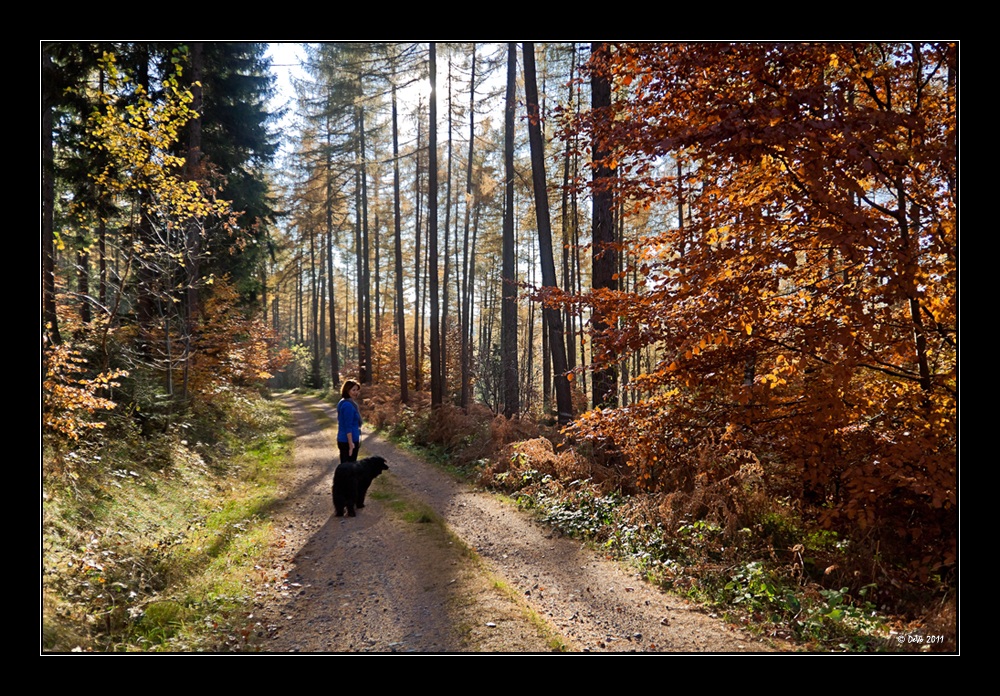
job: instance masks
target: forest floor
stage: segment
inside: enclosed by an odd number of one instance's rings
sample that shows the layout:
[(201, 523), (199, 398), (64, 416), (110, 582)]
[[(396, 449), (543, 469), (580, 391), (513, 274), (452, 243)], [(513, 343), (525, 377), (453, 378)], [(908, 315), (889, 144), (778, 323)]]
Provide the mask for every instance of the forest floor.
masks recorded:
[(684, 600), (662, 592), (622, 566), (576, 540), (563, 537), (497, 497), (457, 482), (441, 471), (372, 433), (364, 433), (360, 456), (383, 456), (391, 469), (375, 480), (364, 507), (355, 518), (333, 516), (330, 484), (336, 459), (334, 408), (324, 402), (299, 396), (283, 396), (295, 419), (294, 465), (287, 471), (282, 502), (273, 517), (278, 536), (259, 585), (255, 618), (263, 628), (261, 649), (268, 652), (742, 652), (766, 652), (788, 649), (745, 633)]

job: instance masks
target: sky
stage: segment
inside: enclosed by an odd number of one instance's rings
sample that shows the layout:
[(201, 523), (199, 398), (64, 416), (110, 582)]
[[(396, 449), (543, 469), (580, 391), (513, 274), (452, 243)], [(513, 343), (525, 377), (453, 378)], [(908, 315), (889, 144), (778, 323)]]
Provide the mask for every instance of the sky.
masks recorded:
[[(268, 52), (272, 62), (272, 69), (277, 77), (276, 87), (278, 92), (272, 101), (272, 108), (276, 110), (283, 108), (287, 109), (285, 117), (281, 124), (282, 130), (288, 132), (293, 122), (294, 116), (294, 89), (292, 85), (292, 77), (303, 78), (307, 75), (300, 65), (305, 56), (302, 44), (294, 43), (269, 43)], [(280, 143), (282, 154), (287, 154), (287, 139), (283, 138)]]
[[(304, 43), (268, 43), (268, 54), (272, 61), (272, 69), (277, 77), (277, 93), (272, 103), (274, 111), (287, 106), (286, 118), (281, 123), (282, 129), (290, 133), (294, 124), (295, 112), (295, 93), (292, 84), (292, 78), (304, 79), (308, 77), (301, 64), (305, 56)], [(401, 89), (398, 96), (401, 114), (407, 113), (422, 94), (425, 104), (429, 85), (425, 82), (412, 84)], [(491, 78), (477, 88), (481, 101), (485, 92), (502, 92), (505, 79), (504, 70), (495, 70)], [(447, 55), (439, 47), (438, 66), (438, 83), (443, 96), (446, 83), (448, 66)], [(480, 44), (477, 50), (480, 60), (486, 55), (496, 51), (497, 44)], [(445, 110), (439, 99), (438, 112), (442, 123), (446, 117)], [(281, 154), (289, 154), (287, 143), (283, 140), (281, 144)], [(502, 121), (502, 112), (493, 115), (495, 119)], [(405, 123), (401, 123), (401, 128), (404, 132), (409, 126)], [(401, 134), (401, 138), (405, 139), (409, 136)], [(483, 71), (482, 63), (478, 70)]]

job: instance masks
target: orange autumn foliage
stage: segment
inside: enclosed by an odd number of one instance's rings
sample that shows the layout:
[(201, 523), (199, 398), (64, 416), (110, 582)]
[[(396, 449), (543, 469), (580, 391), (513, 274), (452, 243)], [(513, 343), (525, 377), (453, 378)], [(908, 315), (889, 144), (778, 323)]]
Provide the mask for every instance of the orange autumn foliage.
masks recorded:
[[(957, 542), (957, 322), (956, 47), (952, 44), (719, 44), (619, 44), (589, 67), (609, 75), (618, 92), (610, 107), (591, 111), (569, 125), (564, 134), (583, 132), (609, 142), (607, 162), (616, 169), (615, 194), (626, 219), (623, 249), (640, 281), (630, 290), (595, 290), (583, 300), (611, 326), (593, 338), (598, 366), (620, 362), (640, 350), (655, 355), (653, 367), (631, 379), (632, 404), (588, 413), (573, 426), (577, 435), (614, 443), (634, 468), (637, 480), (648, 488), (668, 492), (691, 490), (701, 472), (691, 465), (691, 448), (711, 440), (722, 462), (730, 451), (751, 452), (762, 464), (771, 495), (787, 497), (827, 525), (870, 536), (918, 573), (955, 565)], [(681, 205), (684, 217), (640, 237), (631, 232), (628, 220), (655, 208), (674, 210)]]
[(262, 387), (271, 376), (290, 362), (291, 355), (288, 349), (278, 349), (278, 341), (273, 331), (258, 318), (250, 316), (239, 304), (239, 295), (227, 280), (216, 280), (210, 297), (203, 304), (198, 328), (194, 335), (190, 375), (191, 389), (194, 394), (210, 395), (215, 391), (229, 386), (254, 389)]
[(45, 433), (61, 436), (70, 440), (77, 440), (85, 432), (104, 428), (105, 423), (92, 417), (96, 412), (113, 410), (117, 406), (114, 401), (98, 394), (120, 385), (116, 379), (129, 375), (126, 370), (111, 370), (88, 378), (87, 359), (66, 343), (45, 346), (43, 361), (44, 377), (42, 387), (42, 425)]

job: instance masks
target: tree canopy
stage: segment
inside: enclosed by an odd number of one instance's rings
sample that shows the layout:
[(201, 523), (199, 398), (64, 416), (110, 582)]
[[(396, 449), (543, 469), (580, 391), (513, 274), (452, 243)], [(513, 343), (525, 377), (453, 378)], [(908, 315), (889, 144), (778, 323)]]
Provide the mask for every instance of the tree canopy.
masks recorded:
[(484, 404), (495, 414), (569, 425), (560, 436), (620, 473), (623, 489), (660, 495), (665, 525), (690, 517), (727, 519), (748, 527), (747, 490), (866, 543), (916, 576), (954, 567), (957, 544), (957, 45), (948, 42), (728, 43), (462, 44), (333, 43), (309, 45), (286, 159), (273, 169), (276, 141), (268, 106), (273, 80), (262, 43), (43, 43), (42, 321), (48, 353), (52, 424), (112, 404), (96, 394), (114, 383), (117, 403), (134, 403), (141, 416), (182, 407), (225, 383), (251, 389), (272, 372), (276, 335), (298, 358), (280, 384), (328, 387), (345, 375), (398, 387), (407, 409), (423, 400), (470, 414)]
[[(52, 43), (42, 43), (43, 85), (43, 345), (48, 385), (66, 382), (73, 373), (93, 396), (87, 406), (126, 403), (144, 418), (186, 408), (197, 394), (205, 399), (223, 380), (241, 388), (263, 383), (274, 357), (258, 313), (263, 274), (261, 264), (274, 214), (266, 172), (275, 148), (267, 105), (272, 78), (260, 44), (143, 43)], [(229, 308), (243, 318), (229, 318), (229, 331), (211, 323)], [(115, 401), (97, 401), (95, 391), (118, 386)], [(199, 378), (199, 363), (216, 365), (214, 378)], [(56, 354), (53, 347), (68, 339), (71, 345)]]
[(789, 484), (782, 492), (816, 505), (823, 517), (878, 531), (897, 548), (922, 549), (912, 560), (914, 570), (953, 565), (955, 559), (957, 336), (956, 54), (954, 44), (717, 44), (624, 44), (592, 57), (589, 70), (613, 80), (619, 95), (612, 104), (585, 114), (573, 124), (609, 146), (602, 163), (616, 170), (616, 194), (625, 215), (639, 216), (654, 206), (675, 205), (682, 211), (669, 226), (622, 240), (640, 281), (632, 290), (598, 290), (584, 299), (612, 324), (601, 332), (598, 365), (614, 364), (638, 349), (655, 347), (656, 363), (630, 381), (637, 400), (626, 408), (590, 412), (575, 425), (580, 435), (611, 439), (637, 467), (647, 485), (660, 490), (690, 490), (706, 472), (690, 465), (691, 448), (707, 441), (718, 443), (721, 453), (767, 457), (764, 474)]

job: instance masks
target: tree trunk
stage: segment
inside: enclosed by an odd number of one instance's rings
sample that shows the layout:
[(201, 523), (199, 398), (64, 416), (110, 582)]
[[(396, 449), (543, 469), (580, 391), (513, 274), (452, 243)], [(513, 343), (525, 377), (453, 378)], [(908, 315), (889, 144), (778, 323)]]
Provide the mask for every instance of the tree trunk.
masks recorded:
[(336, 291), (333, 258), (334, 229), (333, 222), (333, 173), (332, 134), (328, 117), (326, 132), (326, 182), (325, 202), (327, 275), (329, 279), (329, 289), (330, 303), (329, 307), (330, 327), (330, 356), (332, 384), (336, 387), (340, 382), (340, 372), (335, 293)]
[[(382, 301), (381, 276), (381, 263), (380, 224), (378, 212), (374, 214), (374, 234), (369, 237), (373, 250), (374, 274), (374, 298), (373, 296), (375, 322), (374, 337), (379, 340), (382, 336), (381, 319), (383, 310)], [(374, 199), (377, 204), (380, 189), (376, 180), (375, 194)]]
[(471, 288), (469, 284), (470, 268), (469, 260), (470, 214), (473, 198), (472, 176), (475, 132), (474, 127), (475, 88), (476, 68), (475, 44), (473, 44), (471, 59), (468, 159), (467, 163), (462, 271), (463, 279), (463, 289), (461, 300), (461, 407), (467, 410), (470, 404), (471, 394), (471, 371), (470, 300)]
[(501, 370), (503, 390), (504, 415), (509, 418), (520, 411), (517, 363), (517, 303), (516, 266), (514, 236), (514, 137), (516, 96), (515, 92), (516, 76), (516, 44), (508, 43), (507, 79), (505, 105), (504, 165), (505, 189), (505, 201), (503, 218), (501, 288)]
[[(359, 107), (359, 122), (362, 176), (361, 184), (362, 198), (362, 254), (363, 268), (359, 268), (360, 281), (359, 286), (359, 294), (362, 298), (363, 316), (363, 352), (364, 356), (363, 367), (364, 374), (362, 384), (371, 384), (373, 376), (372, 367), (372, 335), (371, 312), (371, 282), (368, 215), (369, 203), (367, 183), (368, 178), (367, 155), (367, 147), (365, 131), (365, 117), (363, 109)], [(362, 92), (359, 78), (359, 93), (364, 93)]]
[(296, 343), (302, 344), (304, 333), (302, 271), (301, 258), (296, 261), (296, 297), (294, 326), (295, 328), (294, 334)]
[[(570, 194), (570, 210), (572, 233), (572, 285), (567, 289), (577, 295), (582, 295), (582, 284), (580, 238), (579, 210), (577, 190), (574, 186)], [(587, 364), (585, 338), (582, 329), (579, 333), (579, 349), (578, 358), (574, 359), (575, 364), (582, 365)], [(579, 379), (576, 386), (582, 393), (586, 394), (587, 388), (587, 373), (584, 371), (579, 373)], [(579, 155), (574, 155), (572, 164), (573, 168), (572, 174), (574, 181), (579, 174)], [(580, 113), (582, 100), (578, 90), (575, 106), (575, 112), (578, 119)], [(574, 132), (573, 139), (574, 152), (578, 152), (579, 136)], [(585, 318), (581, 313), (580, 320), (580, 326), (585, 325)]]
[(80, 298), (80, 319), (85, 325), (91, 322), (91, 309), (89, 293), (89, 277), (90, 255), (83, 247), (77, 251), (76, 263), (77, 265), (77, 291)]
[[(558, 291), (553, 254), (547, 191), (544, 164), (544, 154), (535, 70), (533, 43), (525, 42), (523, 46), (525, 88), (532, 167), (532, 175), (539, 240), (539, 250), (542, 274), (543, 295), (550, 291)], [(573, 416), (571, 391), (567, 373), (566, 351), (561, 312), (543, 302), (543, 309), (548, 327), (553, 368), (559, 424), (568, 424)]]
[(447, 161), (445, 207), (443, 263), (441, 317), (441, 372), (442, 390), (446, 392), (448, 365), (448, 338), (449, 304), (450, 250), (452, 191), (452, 164), (453, 160), (452, 149), (452, 116), (453, 112), (452, 97), (452, 59), (449, 55), (448, 68), (447, 130)]
[[(574, 284), (573, 265), (572, 261), (575, 255), (575, 247), (571, 238), (570, 209), (569, 201), (570, 193), (570, 180), (571, 164), (574, 157), (571, 138), (566, 138), (563, 160), (563, 183), (561, 197), (561, 225), (563, 252), (563, 286), (569, 292), (573, 292)], [(571, 371), (577, 366), (575, 344), (573, 338), (576, 334), (574, 321), (576, 315), (567, 307), (564, 314), (565, 326), (568, 334), (571, 338), (567, 344), (567, 364)], [(572, 109), (575, 86), (576, 44), (572, 42), (571, 47), (570, 79), (568, 85), (567, 106)]]
[(318, 301), (319, 305), (318, 318), (318, 337), (319, 341), (318, 354), (319, 358), (317, 368), (318, 376), (321, 385), (325, 381), (323, 373), (324, 369), (323, 365), (326, 354), (326, 347), (327, 335), (326, 331), (327, 311), (327, 278), (324, 249), (321, 237), (318, 247), (317, 258), (317, 265), (319, 281)]
[[(137, 303), (137, 315), (140, 331), (144, 333), (151, 331), (157, 317), (157, 307), (155, 295), (156, 278), (151, 263), (140, 263), (138, 270), (139, 281)], [(137, 53), (137, 69), (136, 82), (148, 95), (150, 87), (148, 69), (149, 57), (147, 44), (140, 44)], [(152, 250), (156, 245), (148, 214), (141, 212), (139, 216), (138, 229), (139, 244)], [(144, 210), (149, 199), (149, 193), (144, 191), (138, 194), (140, 211)], [(143, 349), (146, 353), (146, 358), (150, 358), (151, 344), (145, 338), (142, 342)]]
[(356, 303), (357, 311), (356, 315), (358, 343), (358, 379), (361, 384), (369, 384), (371, 380), (370, 373), (370, 354), (367, 350), (368, 345), (365, 327), (366, 295), (364, 284), (366, 259), (367, 209), (366, 181), (367, 177), (364, 147), (364, 118), (360, 104), (355, 110), (355, 126), (359, 135), (355, 179), (355, 205), (356, 209), (355, 232), (355, 251), (357, 286)]
[(50, 54), (44, 48), (41, 55), (41, 69), (43, 77), (41, 133), (42, 187), (42, 291), (43, 298), (42, 322), (48, 338), (52, 343), (57, 344), (61, 342), (56, 311), (54, 224), (54, 203), (55, 199), (54, 176), (54, 110), (57, 97), (51, 90), (45, 88), (54, 82), (55, 65)]
[(399, 154), (398, 141), (398, 122), (396, 92), (395, 82), (392, 86), (392, 119), (394, 178), (393, 184), (394, 194), (394, 220), (396, 313), (397, 337), (399, 365), (400, 399), (402, 404), (407, 404), (409, 400), (408, 388), (406, 342), (403, 288), (403, 272), (401, 231), (400, 194)]
[[(190, 364), (192, 357), (192, 347), (191, 342), (195, 332), (199, 300), (197, 282), (199, 276), (202, 229), (193, 221), (188, 224), (184, 267), (187, 273), (187, 281), (184, 331), (185, 351), (182, 398), (187, 401)], [(185, 178), (192, 182), (201, 178), (202, 134), (202, 118), (192, 118), (188, 123), (188, 143), (185, 164)], [(192, 108), (199, 114), (203, 113), (204, 46), (203, 42), (192, 42), (189, 47), (190, 51)]]
[(322, 385), (321, 370), (321, 363), (322, 357), (320, 353), (319, 326), (320, 307), (319, 302), (319, 281), (317, 269), (317, 255), (315, 239), (315, 228), (310, 225), (308, 230), (309, 240), (309, 272), (311, 293), (310, 334), (311, 351), (312, 355), (311, 364), (310, 386), (318, 388)]
[(418, 391), (422, 391), (423, 332), (424, 320), (423, 303), (421, 293), (421, 281), (423, 270), (420, 253), (421, 243), (421, 204), (422, 200), (421, 189), (421, 135), (419, 114), (423, 105), (418, 103), (415, 184), (414, 194), (415, 200), (415, 241), (414, 264), (415, 307), (414, 320), (415, 324), (413, 353), (414, 357), (414, 388)]
[(429, 48), (429, 72), (431, 87), (429, 110), (428, 219), (428, 241), (430, 320), (431, 403), (433, 408), (443, 404), (443, 383), (440, 316), (438, 267), (437, 190), (438, 181), (437, 140), (436, 44), (431, 42)]
[[(608, 141), (599, 129), (595, 128), (592, 144), (594, 167), (592, 180), (593, 194), (592, 288), (596, 291), (604, 289), (618, 290), (616, 277), (618, 267), (613, 210), (613, 172), (608, 163), (610, 154)], [(602, 333), (610, 328), (608, 321), (601, 313), (595, 313), (592, 319), (595, 356), (599, 366), (594, 369), (592, 388), (592, 403), (594, 408), (616, 406), (617, 370), (611, 363), (613, 356), (604, 348)], [(592, 111), (609, 110), (611, 103), (611, 86), (607, 75), (598, 70), (591, 73)], [(592, 45), (591, 54), (599, 59), (608, 49), (606, 44), (597, 42)]]
[[(478, 235), (481, 217), (482, 207), (477, 196), (477, 199), (473, 219), (471, 247), (469, 251), (470, 257), (468, 276), (466, 284), (466, 310), (467, 334), (465, 340), (468, 347), (467, 366), (470, 403), (474, 398), (472, 383), (472, 370), (474, 325), (472, 320), (475, 310), (475, 296), (474, 291), (475, 283), (476, 255)], [(481, 189), (481, 176), (477, 181), (477, 189)]]

